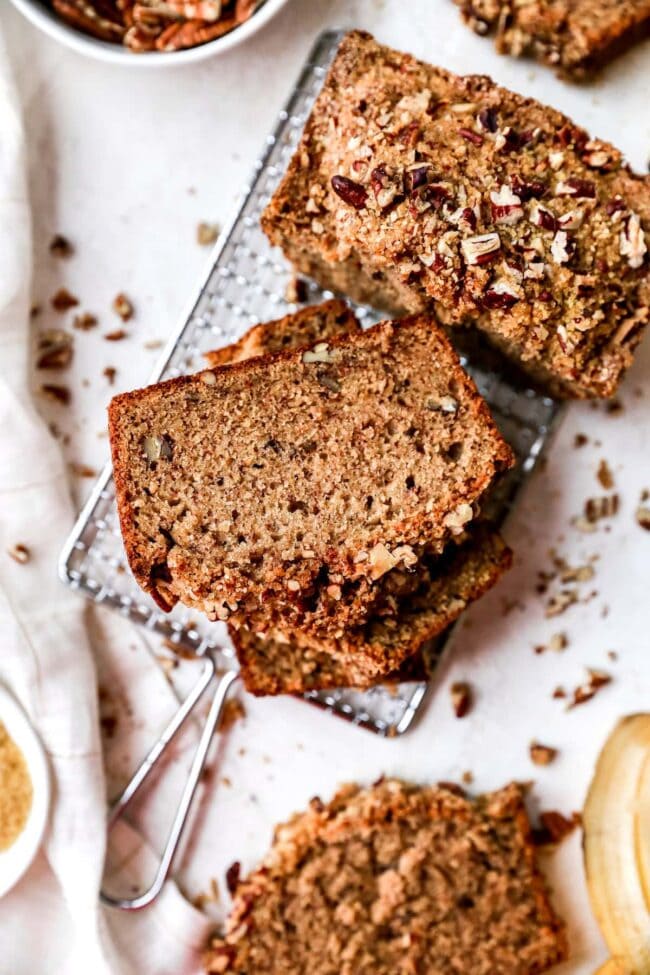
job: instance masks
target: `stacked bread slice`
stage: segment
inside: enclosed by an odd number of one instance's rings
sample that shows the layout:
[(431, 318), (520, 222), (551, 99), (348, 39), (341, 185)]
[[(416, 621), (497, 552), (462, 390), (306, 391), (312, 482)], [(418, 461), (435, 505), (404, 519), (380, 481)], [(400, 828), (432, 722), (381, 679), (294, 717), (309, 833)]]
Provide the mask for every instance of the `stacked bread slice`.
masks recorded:
[(179, 600), (229, 624), (248, 689), (256, 693), (298, 692), (341, 685), (368, 687), (406, 668), (418, 677), (423, 665), (415, 659), (425, 642), (449, 625), (467, 604), (491, 586), (509, 563), (509, 551), (495, 532), (477, 523), (478, 508), (500, 471), (511, 465), (513, 456), (444, 334), (427, 313), (362, 331), (344, 303), (332, 302), (253, 329), (234, 346), (207, 356), (214, 368), (114, 398), (110, 408), (110, 431), (119, 511), (127, 555), (137, 581), (167, 610)]

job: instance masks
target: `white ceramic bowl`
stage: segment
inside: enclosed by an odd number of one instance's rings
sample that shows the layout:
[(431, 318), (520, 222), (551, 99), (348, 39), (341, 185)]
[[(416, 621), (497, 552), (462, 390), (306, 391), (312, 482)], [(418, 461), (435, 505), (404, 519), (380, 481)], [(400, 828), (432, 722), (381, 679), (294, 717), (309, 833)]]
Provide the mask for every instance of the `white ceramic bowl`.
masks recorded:
[(50, 803), (50, 780), (46, 756), (41, 742), (20, 705), (4, 686), (0, 684), (0, 719), (4, 724), (9, 735), (23, 754), (31, 777), (33, 789), (32, 803), (26, 824), (20, 834), (9, 848), (0, 852), (0, 897), (7, 893), (21, 877), (34, 859), (40, 845), (47, 822)]
[(14, 6), (37, 27), (54, 39), (77, 52), (109, 63), (143, 67), (171, 67), (200, 61), (231, 48), (248, 38), (266, 24), (288, 0), (266, 0), (250, 18), (239, 26), (221, 37), (196, 47), (174, 52), (152, 52), (134, 53), (117, 44), (102, 41), (84, 33), (69, 25), (43, 0), (11, 0)]

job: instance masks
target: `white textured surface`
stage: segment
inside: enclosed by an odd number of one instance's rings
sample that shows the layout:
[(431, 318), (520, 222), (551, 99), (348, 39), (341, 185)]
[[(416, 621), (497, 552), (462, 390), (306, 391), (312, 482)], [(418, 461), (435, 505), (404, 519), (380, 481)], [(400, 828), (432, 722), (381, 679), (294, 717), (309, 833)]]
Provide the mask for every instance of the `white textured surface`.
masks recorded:
[[(453, 779), (472, 769), (477, 789), (497, 787), (510, 778), (534, 779), (533, 808), (580, 809), (599, 745), (619, 715), (646, 708), (650, 674), (647, 652), (650, 535), (635, 525), (634, 512), (641, 490), (650, 486), (650, 439), (648, 417), (650, 345), (647, 341), (622, 391), (625, 412), (611, 415), (602, 408), (572, 406), (551, 450), (546, 469), (535, 476), (506, 532), (517, 553), (516, 567), (502, 585), (468, 615), (418, 726), (399, 741), (382, 741), (295, 701), (246, 699), (247, 720), (237, 724), (218, 754), (219, 766), (182, 867), (188, 891), (201, 891), (235, 859), (250, 867), (267, 846), (273, 823), (300, 807), (316, 792), (327, 798), (338, 782), (353, 778), (370, 782), (383, 772), (420, 780)], [(649, 45), (638, 47), (589, 88), (570, 88), (541, 68), (497, 58), (490, 44), (466, 32), (449, 0), (313, 3), (294, 1), (259, 37), (219, 59), (175, 71), (141, 74), (97, 64), (54, 46), (3, 6), (1, 18), (13, 56), (26, 113), (35, 232), (34, 300), (44, 305), (62, 283), (81, 298), (81, 309), (96, 312), (102, 324), (94, 333), (76, 333), (76, 360), (68, 378), (75, 400), (68, 410), (47, 405), (48, 415), (71, 436), (68, 458), (98, 467), (107, 458), (103, 412), (111, 392), (101, 372), (107, 364), (118, 368), (116, 391), (145, 382), (157, 354), (142, 347), (147, 340), (167, 337), (210, 255), (194, 242), (197, 221), (223, 221), (253, 162), (317, 31), (328, 25), (364, 26), (383, 40), (456, 70), (486, 72), (502, 83), (556, 105), (598, 134), (618, 143), (636, 168), (644, 169), (650, 156), (650, 117), (646, 109), (650, 77)], [(563, 971), (588, 975), (604, 954), (587, 906), (577, 833), (547, 862), (559, 906), (569, 922), (575, 958)], [(579, 588), (599, 594), (556, 620), (544, 619), (544, 600), (535, 591), (538, 570), (550, 568), (548, 552), (553, 547), (575, 566), (597, 553), (595, 578)], [(587, 497), (602, 494), (594, 473), (602, 456), (610, 463), (622, 501), (619, 514), (593, 534), (579, 534), (570, 524)], [(571, 712), (550, 694), (559, 683), (570, 690), (583, 681), (585, 665), (606, 669), (615, 679), (596, 699)], [(116, 292), (125, 290), (138, 309), (124, 343), (105, 343), (101, 334), (121, 325), (109, 308)], [(451, 715), (448, 684), (466, 678), (476, 689), (476, 708), (461, 722)], [(527, 745), (534, 738), (561, 749), (557, 761), (543, 770), (530, 764)], [(78, 247), (71, 261), (54, 261), (46, 249), (53, 232), (66, 233)], [(565, 652), (534, 655), (533, 648), (563, 629), (571, 641)], [(576, 431), (589, 435), (590, 443), (577, 451), (572, 445)], [(64, 319), (45, 309), (39, 322), (54, 326)], [(504, 600), (518, 605), (504, 616)]]

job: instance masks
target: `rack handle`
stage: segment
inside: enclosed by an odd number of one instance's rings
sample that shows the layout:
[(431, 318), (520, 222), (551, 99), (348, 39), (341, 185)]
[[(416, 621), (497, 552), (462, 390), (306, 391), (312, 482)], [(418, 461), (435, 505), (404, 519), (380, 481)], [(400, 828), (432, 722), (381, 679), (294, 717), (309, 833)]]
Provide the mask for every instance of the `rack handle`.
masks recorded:
[[(237, 671), (226, 671), (219, 678), (214, 695), (174, 817), (153, 882), (143, 893), (131, 898), (114, 897), (101, 890), (100, 899), (103, 904), (126, 911), (140, 910), (153, 902), (159, 894), (170, 873), (187, 821), (192, 802), (201, 777), (211, 742), (230, 690), (239, 677)], [(108, 833), (137, 793), (168, 747), (209, 685), (217, 670), (215, 659), (209, 652), (201, 676), (137, 769), (131, 779), (110, 810), (108, 820)]]

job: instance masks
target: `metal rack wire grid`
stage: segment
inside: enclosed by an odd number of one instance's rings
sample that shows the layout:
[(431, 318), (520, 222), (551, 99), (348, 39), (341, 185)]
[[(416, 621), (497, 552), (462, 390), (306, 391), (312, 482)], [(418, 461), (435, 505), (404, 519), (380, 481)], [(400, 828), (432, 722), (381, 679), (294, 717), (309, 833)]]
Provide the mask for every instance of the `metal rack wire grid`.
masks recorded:
[[(167, 347), (151, 381), (170, 378), (201, 369), (205, 351), (233, 342), (254, 323), (274, 319), (297, 309), (284, 298), (293, 272), (282, 256), (271, 247), (260, 229), (259, 218), (286, 168), (343, 34), (331, 31), (322, 35), (314, 46), (288, 102), (257, 163), (250, 183), (244, 190), (238, 210), (215, 246), (212, 266)], [(237, 665), (224, 625), (211, 623), (181, 605), (166, 615), (139, 588), (129, 572), (120, 534), (110, 465), (103, 472), (74, 527), (60, 558), (60, 576), (71, 588), (98, 603), (111, 607), (147, 630), (167, 638), (173, 645), (201, 656), (209, 648), (216, 650), (224, 668)], [(516, 453), (519, 464), (503, 483), (492, 504), (492, 517), (502, 522), (540, 454), (559, 412), (556, 402), (516, 383), (505, 375), (465, 358), (464, 362), (487, 401), (500, 428)], [(425, 696), (426, 684), (409, 682), (390, 688), (378, 687), (362, 692), (345, 689), (307, 694), (308, 701), (373, 732), (390, 737), (406, 732)], [(365, 326), (382, 317), (370, 308), (356, 306), (356, 312)], [(308, 282), (308, 303), (314, 303), (333, 296)], [(438, 639), (432, 654), (439, 658), (448, 639)]]

